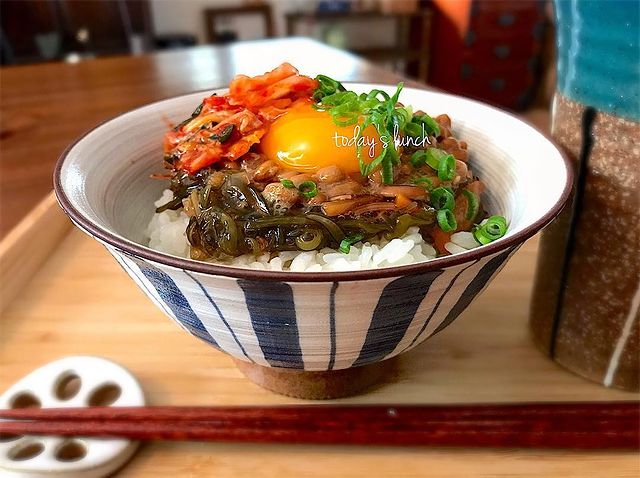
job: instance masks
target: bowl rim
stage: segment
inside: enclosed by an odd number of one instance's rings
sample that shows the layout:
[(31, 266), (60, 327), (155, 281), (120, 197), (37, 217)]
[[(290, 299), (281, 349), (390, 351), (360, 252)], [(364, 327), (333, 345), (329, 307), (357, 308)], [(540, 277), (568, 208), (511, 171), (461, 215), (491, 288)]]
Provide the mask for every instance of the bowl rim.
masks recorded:
[[(92, 221), (79, 210), (75, 208), (65, 192), (62, 182), (62, 167), (73, 148), (96, 129), (129, 113), (160, 103), (196, 94), (227, 89), (227, 87), (214, 87), (176, 95), (142, 105), (113, 116), (95, 125), (76, 138), (61, 154), (56, 163), (53, 177), (55, 195), (61, 207), (75, 225), (101, 242), (105, 243), (129, 255), (142, 258), (169, 267), (203, 274), (241, 279), (287, 282), (337, 282), (379, 279), (419, 274), (438, 269), (443, 269), (480, 259), (520, 245), (550, 223), (561, 211), (567, 202), (574, 184), (574, 170), (571, 160), (565, 150), (547, 133), (540, 130), (530, 122), (508, 111), (474, 99), (437, 90), (424, 87), (410, 86), (406, 89), (420, 90), (463, 100), (503, 113), (535, 130), (557, 150), (564, 163), (567, 180), (558, 199), (547, 212), (538, 219), (513, 235), (468, 251), (412, 264), (375, 269), (347, 271), (304, 272), (284, 271), (272, 271), (222, 265), (182, 258), (157, 251), (120, 236)], [(349, 81), (344, 84), (396, 87), (394, 83), (377, 83)]]

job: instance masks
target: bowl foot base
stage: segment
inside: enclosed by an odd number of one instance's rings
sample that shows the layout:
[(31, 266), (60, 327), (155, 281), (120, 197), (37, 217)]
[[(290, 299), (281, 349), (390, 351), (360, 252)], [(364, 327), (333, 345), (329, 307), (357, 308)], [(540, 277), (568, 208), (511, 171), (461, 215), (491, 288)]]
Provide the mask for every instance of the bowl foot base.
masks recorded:
[(394, 360), (388, 360), (368, 365), (341, 370), (323, 371), (304, 371), (288, 369), (266, 367), (252, 363), (234, 359), (235, 365), (249, 380), (266, 389), (279, 394), (296, 398), (311, 399), (331, 399), (355, 395), (380, 382), (391, 372), (394, 366)]

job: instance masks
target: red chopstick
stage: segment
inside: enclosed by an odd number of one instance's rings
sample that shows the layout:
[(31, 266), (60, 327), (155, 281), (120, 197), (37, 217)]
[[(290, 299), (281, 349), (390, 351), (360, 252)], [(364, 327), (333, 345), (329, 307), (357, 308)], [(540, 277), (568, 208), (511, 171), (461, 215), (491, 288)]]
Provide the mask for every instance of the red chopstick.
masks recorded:
[(113, 407), (0, 410), (0, 418), (12, 421), (0, 421), (0, 433), (104, 437), (117, 437), (141, 440), (188, 440), (211, 441), (378, 445), (409, 445), (483, 447), (515, 447), (601, 449), (640, 449), (640, 404), (636, 402), (608, 402), (422, 406), (393, 405), (353, 406), (201, 407)]

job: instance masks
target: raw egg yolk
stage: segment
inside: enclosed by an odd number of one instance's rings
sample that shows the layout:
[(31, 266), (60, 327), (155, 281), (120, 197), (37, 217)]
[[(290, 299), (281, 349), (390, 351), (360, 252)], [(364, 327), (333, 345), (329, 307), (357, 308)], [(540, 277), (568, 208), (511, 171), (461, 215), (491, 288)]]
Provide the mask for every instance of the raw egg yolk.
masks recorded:
[[(329, 112), (316, 110), (308, 104), (291, 110), (276, 119), (270, 126), (268, 131), (261, 140), (261, 149), (268, 159), (275, 160), (285, 168), (305, 172), (314, 172), (324, 167), (334, 165), (348, 173), (360, 171), (356, 142), (357, 125), (345, 126), (336, 126)], [(365, 163), (369, 163), (381, 153), (383, 146), (375, 127), (370, 125), (362, 132), (361, 145), (361, 157)]]

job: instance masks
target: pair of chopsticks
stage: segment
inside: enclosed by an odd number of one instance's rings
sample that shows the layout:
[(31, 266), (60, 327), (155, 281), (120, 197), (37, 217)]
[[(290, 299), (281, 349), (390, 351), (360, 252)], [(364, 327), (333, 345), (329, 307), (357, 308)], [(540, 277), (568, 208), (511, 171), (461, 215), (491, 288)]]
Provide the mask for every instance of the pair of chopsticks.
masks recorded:
[(455, 446), (464, 447), (519, 447), (597, 449), (640, 449), (640, 404), (636, 402), (602, 402), (580, 403), (559, 403), (429, 406), (387, 405), (361, 406), (337, 406), (333, 405), (256, 407), (107, 407), (0, 410), (0, 430), (1, 434), (30, 435), (49, 435), (121, 438), (140, 440), (182, 440), (242, 442), (327, 444)]

